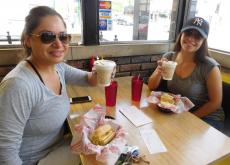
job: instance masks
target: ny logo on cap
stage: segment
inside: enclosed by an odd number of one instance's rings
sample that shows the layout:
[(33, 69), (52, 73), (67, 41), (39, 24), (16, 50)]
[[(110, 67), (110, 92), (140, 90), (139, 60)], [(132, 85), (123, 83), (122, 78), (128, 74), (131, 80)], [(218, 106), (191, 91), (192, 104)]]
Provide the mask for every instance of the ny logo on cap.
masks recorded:
[(195, 18), (194, 22), (192, 23), (195, 24), (197, 26), (202, 26), (203, 20), (202, 18)]

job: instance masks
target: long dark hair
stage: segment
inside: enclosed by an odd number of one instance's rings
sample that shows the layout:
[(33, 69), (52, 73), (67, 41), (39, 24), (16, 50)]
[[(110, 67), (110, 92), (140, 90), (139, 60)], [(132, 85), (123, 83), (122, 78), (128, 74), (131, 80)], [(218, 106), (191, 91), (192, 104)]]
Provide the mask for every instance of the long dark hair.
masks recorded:
[[(211, 57), (209, 52), (208, 50), (208, 46), (207, 39), (204, 39), (203, 43), (202, 44), (199, 49), (195, 52), (195, 62), (198, 63), (202, 63), (206, 61), (206, 56)], [(178, 35), (174, 48), (174, 52), (177, 54), (181, 49), (181, 43), (180, 43), (182, 35), (183, 32), (182, 32)]]
[(26, 45), (25, 40), (26, 35), (31, 35), (32, 31), (38, 27), (40, 23), (42, 18), (48, 16), (58, 16), (62, 21), (65, 27), (66, 27), (66, 24), (63, 18), (58, 12), (51, 8), (47, 6), (38, 6), (33, 8), (32, 8), (29, 13), (27, 17), (26, 15), (25, 22), (25, 23), (23, 31), (21, 37), (21, 43), (25, 50), (27, 56), (30, 56), (32, 52), (32, 49)]

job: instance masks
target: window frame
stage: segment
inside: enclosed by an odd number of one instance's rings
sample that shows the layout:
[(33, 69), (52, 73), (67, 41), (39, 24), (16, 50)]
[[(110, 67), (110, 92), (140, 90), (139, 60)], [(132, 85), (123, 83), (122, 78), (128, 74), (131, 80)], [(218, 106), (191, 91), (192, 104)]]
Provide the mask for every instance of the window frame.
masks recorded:
[[(109, 41), (104, 41), (99, 42), (99, 29), (98, 25), (99, 21), (99, 0), (93, 1), (93, 5), (91, 0), (83, 0), (82, 3), (82, 9), (83, 15), (82, 13), (83, 19), (83, 30), (82, 45), (100, 45), (119, 44), (129, 44), (138, 43), (142, 44), (151, 43), (170, 43), (175, 42), (176, 38), (176, 37), (179, 33), (183, 25), (184, 15), (186, 7), (187, 1), (181, 0), (174, 0), (173, 3), (177, 3), (177, 10), (176, 8), (177, 13), (175, 17), (175, 26), (174, 31), (171, 31), (171, 39), (163, 41), (153, 40), (145, 40), (125, 41), (115, 41), (117, 42)], [(89, 32), (88, 32), (87, 28), (90, 29), (96, 33), (93, 35)], [(88, 14), (87, 11), (92, 11)]]
[[(152, 44), (161, 43), (171, 43), (175, 42), (176, 38), (176, 37), (179, 33), (185, 19), (184, 14), (185, 16), (186, 9), (188, 9), (186, 6), (189, 4), (190, 0), (189, 1), (179, 0), (174, 0), (174, 2), (172, 2), (177, 4), (177, 10), (173, 9), (178, 12), (172, 17), (175, 17), (175, 22), (174, 28), (170, 28), (171, 33), (171, 39), (163, 41), (153, 40), (136, 40), (132, 41), (104, 42), (100, 42), (99, 39), (99, 29), (98, 25), (99, 21), (99, 0), (93, 0), (95, 1), (89, 0), (81, 0), (80, 3), (81, 3), (82, 21), (82, 36), (81, 38), (82, 42), (80, 45), (90, 46), (91, 45), (99, 45), (120, 44), (145, 44), (145, 43), (149, 44), (154, 43)], [(22, 45), (18, 44), (20, 45), (14, 44), (10, 44), (6, 45), (0, 45), (0, 47), (18, 47)], [(70, 46), (74, 46), (78, 45), (78, 43), (71, 43)], [(12, 42), (16, 39), (12, 38)]]
[(99, 6), (99, 0), (83, 0), (81, 1), (82, 11), (82, 26), (83, 24), (82, 31), (83, 29), (82, 38), (82, 44), (87, 46), (88, 45), (99, 45), (99, 29), (97, 25), (98, 25), (99, 21), (99, 14), (98, 10)]
[[(183, 23), (184, 23), (189, 19), (193, 17), (195, 17), (196, 11), (197, 10), (190, 10), (192, 9), (196, 9), (193, 2), (195, 1), (197, 3), (198, 0), (187, 0), (186, 3), (185, 7), (185, 11), (186, 13), (184, 15), (184, 19)], [(226, 54), (230, 54), (230, 51), (228, 51), (221, 49), (210, 47), (210, 45), (208, 45), (208, 49), (211, 51), (223, 52), (221, 53)]]

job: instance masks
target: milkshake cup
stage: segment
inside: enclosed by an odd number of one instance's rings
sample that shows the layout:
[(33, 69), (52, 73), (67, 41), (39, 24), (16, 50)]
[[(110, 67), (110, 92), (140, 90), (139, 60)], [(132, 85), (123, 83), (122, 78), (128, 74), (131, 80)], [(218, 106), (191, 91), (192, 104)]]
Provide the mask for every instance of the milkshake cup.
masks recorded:
[(113, 78), (113, 74), (116, 74), (112, 72), (116, 71), (115, 70), (116, 64), (114, 61), (106, 60), (98, 60), (94, 62), (95, 70), (96, 68), (97, 77), (97, 81), (98, 85), (103, 86), (109, 86), (112, 78)]
[(162, 76), (164, 80), (172, 80), (175, 70), (177, 63), (173, 61), (163, 61), (162, 65), (163, 73), (162, 71)]

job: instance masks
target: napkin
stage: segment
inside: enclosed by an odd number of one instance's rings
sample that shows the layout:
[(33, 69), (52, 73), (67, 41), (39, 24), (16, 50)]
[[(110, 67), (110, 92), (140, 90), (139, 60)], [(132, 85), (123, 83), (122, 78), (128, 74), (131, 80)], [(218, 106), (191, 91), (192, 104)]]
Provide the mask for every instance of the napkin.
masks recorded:
[(167, 149), (161, 140), (157, 133), (154, 129), (142, 130), (144, 129), (139, 128), (139, 129), (141, 136), (145, 143), (148, 149), (150, 154), (154, 154), (162, 152), (166, 152), (167, 150)]
[(141, 110), (134, 106), (127, 106), (126, 108), (122, 108), (121, 107), (120, 112), (124, 115), (137, 127), (147, 124), (152, 122), (152, 120), (141, 111)]

